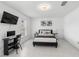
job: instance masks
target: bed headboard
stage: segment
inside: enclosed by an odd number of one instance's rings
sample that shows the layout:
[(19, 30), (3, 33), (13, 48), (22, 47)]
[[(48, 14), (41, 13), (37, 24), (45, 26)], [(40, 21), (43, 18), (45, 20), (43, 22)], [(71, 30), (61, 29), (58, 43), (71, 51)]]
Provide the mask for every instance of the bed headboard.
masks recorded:
[(53, 34), (53, 30), (51, 29), (39, 29), (39, 33), (42, 34), (42, 33), (47, 34)]

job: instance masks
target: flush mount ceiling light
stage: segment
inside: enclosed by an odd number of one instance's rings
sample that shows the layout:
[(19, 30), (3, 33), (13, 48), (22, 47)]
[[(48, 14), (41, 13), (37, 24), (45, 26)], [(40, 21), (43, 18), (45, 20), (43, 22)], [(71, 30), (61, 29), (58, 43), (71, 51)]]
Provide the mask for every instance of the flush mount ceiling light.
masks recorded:
[(63, 1), (61, 4), (61, 6), (65, 6), (67, 3), (67, 1)]
[(41, 4), (38, 6), (41, 11), (48, 11), (50, 9), (50, 5), (46, 3), (42, 3), (44, 4)]

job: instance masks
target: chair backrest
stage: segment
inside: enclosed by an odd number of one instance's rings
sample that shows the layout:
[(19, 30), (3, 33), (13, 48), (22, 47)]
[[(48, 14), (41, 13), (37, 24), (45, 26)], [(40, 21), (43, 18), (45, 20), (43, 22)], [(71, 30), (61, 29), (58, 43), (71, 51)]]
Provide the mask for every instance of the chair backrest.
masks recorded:
[(20, 34), (16, 36), (16, 38), (20, 43), (21, 38), (21, 34)]
[(15, 37), (19, 38), (21, 37), (21, 34), (20, 34)]

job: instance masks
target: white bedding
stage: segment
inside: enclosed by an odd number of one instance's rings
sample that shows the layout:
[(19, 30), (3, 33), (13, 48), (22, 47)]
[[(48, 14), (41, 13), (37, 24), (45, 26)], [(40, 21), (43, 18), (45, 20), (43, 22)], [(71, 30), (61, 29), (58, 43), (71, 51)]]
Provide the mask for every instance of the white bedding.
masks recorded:
[(56, 42), (56, 39), (54, 38), (36, 38), (35, 37), (34, 42)]
[(39, 34), (39, 36), (54, 36), (54, 34)]

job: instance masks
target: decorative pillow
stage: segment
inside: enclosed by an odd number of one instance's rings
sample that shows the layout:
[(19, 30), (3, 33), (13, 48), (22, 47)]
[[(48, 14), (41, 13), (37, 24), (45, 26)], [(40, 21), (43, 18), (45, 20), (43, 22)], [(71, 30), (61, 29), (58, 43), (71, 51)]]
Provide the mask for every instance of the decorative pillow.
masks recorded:
[(41, 34), (52, 34), (54, 32), (52, 30), (48, 29), (40, 29), (39, 32)]
[(45, 34), (51, 34), (51, 31), (46, 31)]

